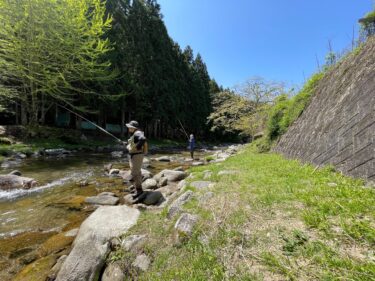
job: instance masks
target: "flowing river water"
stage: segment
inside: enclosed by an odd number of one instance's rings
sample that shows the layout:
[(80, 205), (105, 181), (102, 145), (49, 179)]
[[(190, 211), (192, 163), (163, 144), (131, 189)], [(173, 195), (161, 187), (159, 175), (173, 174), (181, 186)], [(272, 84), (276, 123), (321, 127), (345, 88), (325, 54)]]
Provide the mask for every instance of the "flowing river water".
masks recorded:
[[(0, 170), (0, 174), (5, 174), (15, 169), (19, 170), (23, 176), (33, 178), (39, 182), (38, 187), (31, 190), (0, 191), (0, 280), (10, 280), (21, 269), (27, 264), (40, 257), (39, 246), (49, 238), (59, 232), (77, 228), (86, 217), (93, 211), (94, 207), (83, 203), (85, 197), (92, 196), (104, 191), (112, 191), (122, 198), (125, 193), (122, 179), (108, 177), (103, 170), (104, 164), (113, 163), (115, 168), (128, 169), (128, 162), (126, 157), (113, 159), (110, 153), (86, 153), (72, 155), (61, 158), (35, 158), (25, 159), (19, 166)], [(168, 153), (178, 161), (168, 162), (151, 161), (151, 166), (147, 169), (154, 174), (164, 169), (187, 165), (183, 158), (188, 158), (188, 153), (180, 151)], [(201, 152), (196, 156), (201, 158), (208, 153)], [(150, 155), (151, 159), (160, 156), (160, 154)]]

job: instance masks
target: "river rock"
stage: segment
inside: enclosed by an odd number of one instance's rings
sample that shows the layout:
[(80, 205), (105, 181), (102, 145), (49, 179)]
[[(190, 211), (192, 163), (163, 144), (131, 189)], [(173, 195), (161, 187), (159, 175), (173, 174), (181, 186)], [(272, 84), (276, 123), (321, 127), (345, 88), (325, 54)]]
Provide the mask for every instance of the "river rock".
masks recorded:
[(179, 182), (177, 186), (177, 190), (184, 190), (182, 189), (186, 188), (187, 185), (186, 180), (183, 180)]
[(162, 193), (158, 191), (144, 191), (144, 193), (135, 200), (136, 202), (134, 203), (142, 203), (148, 206), (152, 205), (156, 205), (162, 203), (165, 199)]
[(14, 157), (19, 159), (23, 159), (27, 158), (27, 155), (23, 153), (16, 153), (14, 156)]
[(155, 179), (147, 179), (144, 183), (143, 181), (142, 188), (145, 189), (156, 189), (157, 187), (157, 183)]
[(109, 174), (110, 175), (118, 175), (120, 172), (120, 170), (118, 169), (110, 169)]
[(124, 205), (122, 206), (104, 206), (100, 207), (85, 220), (80, 227), (79, 232), (73, 244), (73, 248), (63, 265), (57, 276), (57, 281), (91, 281), (96, 279), (105, 261), (105, 259), (110, 250), (110, 239), (126, 233), (131, 227), (135, 225), (138, 219), (140, 212), (136, 209)]
[(37, 186), (37, 182), (34, 179), (15, 175), (0, 175), (0, 190), (24, 189), (29, 189), (34, 187)]
[(100, 205), (115, 205), (119, 202), (119, 198), (114, 196), (115, 195), (107, 194), (98, 194), (100, 195), (89, 197), (88, 196), (85, 200), (86, 203)]
[(217, 160), (225, 160), (231, 156), (231, 155), (225, 152), (221, 152), (216, 155), (217, 156)]
[(204, 203), (208, 200), (214, 197), (214, 193), (212, 192), (208, 192), (204, 193), (199, 199), (200, 204), (201, 203)]
[(148, 270), (149, 267), (151, 262), (148, 256), (144, 254), (140, 254), (142, 255), (138, 255), (135, 260), (132, 264), (132, 266), (136, 268), (137, 270), (144, 271), (144, 272)]
[(193, 181), (195, 182), (191, 182), (190, 185), (191, 186), (197, 189), (205, 189), (210, 187), (214, 185), (213, 184), (211, 181)]
[(149, 159), (150, 158), (144, 157), (143, 161), (142, 168), (146, 169), (150, 167), (151, 167), (151, 160)]
[(65, 154), (66, 155), (71, 153), (70, 151), (66, 150), (63, 148), (60, 148), (56, 149), (45, 149), (43, 152), (44, 155), (49, 156), (60, 156)]
[(192, 235), (193, 229), (198, 219), (198, 215), (192, 215), (187, 213), (183, 213), (179, 218), (176, 223), (174, 227), (176, 231), (177, 237), (180, 241), (191, 236)]
[(188, 191), (184, 193), (170, 205), (167, 216), (169, 219), (173, 218), (175, 215), (181, 211), (181, 207), (192, 198), (194, 193), (192, 191)]
[(180, 171), (183, 172), (184, 170), (182, 166), (178, 167), (177, 167), (172, 170), (176, 171)]
[(171, 158), (168, 156), (162, 156), (154, 159), (157, 161), (162, 162), (171, 162)]
[[(127, 170), (120, 170), (119, 175), (119, 176), (124, 179), (124, 182), (128, 182), (131, 181), (132, 177), (131, 175), (131, 171)], [(145, 169), (141, 169), (142, 175), (142, 180), (144, 181), (148, 179), (152, 178), (152, 173), (149, 171)]]
[(19, 166), (22, 162), (22, 160), (20, 159), (8, 159), (4, 160), (1, 164), (1, 168), (3, 168), (7, 169), (13, 167)]
[(20, 171), (16, 170), (15, 170), (11, 172), (7, 175), (11, 175), (20, 176), (22, 175)]
[(113, 151), (112, 153), (111, 151), (111, 156), (114, 158), (119, 158), (123, 157), (123, 151)]
[(229, 175), (234, 175), (238, 173), (238, 171), (230, 170), (225, 170), (218, 172), (218, 176)]
[(104, 165), (104, 170), (105, 172), (109, 172), (112, 168), (113, 164), (111, 163)]
[(124, 271), (122, 270), (121, 263), (119, 262), (113, 262), (115, 263), (110, 263), (105, 269), (102, 276), (101, 281), (121, 281), (125, 280), (125, 276), (126, 278)]
[(67, 257), (67, 255), (62, 255), (57, 261), (55, 265), (53, 266), (48, 275), (48, 281), (51, 280), (51, 281), (56, 279), (56, 277)]
[(168, 183), (168, 178), (166, 177), (162, 177), (159, 182), (160, 187), (163, 187), (167, 185)]
[(166, 177), (168, 180), (168, 182), (176, 182), (185, 179), (187, 175), (186, 173), (182, 171), (178, 171), (170, 170), (167, 169), (162, 171), (153, 178), (159, 182), (161, 182), (160, 181), (162, 177)]
[(127, 252), (130, 251), (134, 253), (138, 251), (144, 244), (146, 240), (146, 235), (132, 235), (127, 237), (122, 241), (121, 246), (122, 249)]
[(73, 229), (72, 229), (68, 231), (64, 234), (66, 237), (73, 237), (77, 236), (79, 229), (80, 228), (75, 228)]
[(205, 180), (207, 180), (211, 178), (212, 176), (212, 172), (210, 171), (204, 171), (203, 178)]
[(192, 164), (192, 166), (203, 166), (204, 164), (204, 162), (198, 161), (194, 161)]

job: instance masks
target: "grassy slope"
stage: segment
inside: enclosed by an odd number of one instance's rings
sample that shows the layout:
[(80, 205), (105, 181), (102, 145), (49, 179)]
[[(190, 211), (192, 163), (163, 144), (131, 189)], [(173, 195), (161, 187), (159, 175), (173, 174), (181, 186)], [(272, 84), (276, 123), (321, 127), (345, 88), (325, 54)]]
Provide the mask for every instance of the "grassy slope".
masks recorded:
[[(258, 154), (249, 146), (244, 152), (227, 160), (223, 163), (193, 169), (195, 179), (202, 179), (204, 170), (211, 170), (214, 174), (212, 180), (218, 182), (212, 190), (216, 195), (204, 203), (194, 199), (184, 206), (186, 211), (201, 215), (193, 236), (189, 241), (181, 245), (173, 244), (173, 227), (176, 220), (170, 221), (166, 220), (166, 210), (160, 213), (144, 212), (137, 226), (132, 230), (132, 234), (148, 234), (149, 240), (143, 250), (154, 260), (149, 271), (139, 276), (139, 280), (375, 280), (375, 190), (363, 187), (363, 182), (346, 177), (334, 172), (329, 168), (315, 170), (313, 166), (303, 165), (296, 161), (287, 160), (276, 154)], [(238, 171), (237, 175), (217, 177), (217, 171), (230, 169)], [(122, 259), (126, 265), (125, 253), (116, 253), (111, 259)]]

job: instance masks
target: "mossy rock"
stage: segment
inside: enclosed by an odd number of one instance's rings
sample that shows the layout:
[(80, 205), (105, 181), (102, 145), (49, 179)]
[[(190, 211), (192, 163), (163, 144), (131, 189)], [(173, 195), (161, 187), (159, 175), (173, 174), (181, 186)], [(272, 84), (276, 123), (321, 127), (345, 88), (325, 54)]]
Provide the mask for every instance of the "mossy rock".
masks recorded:
[(17, 274), (13, 280), (16, 281), (35, 281), (46, 280), (48, 277), (50, 270), (56, 262), (57, 257), (54, 255), (50, 256), (44, 257), (28, 265), (24, 268)]
[(64, 249), (71, 245), (75, 237), (68, 236), (70, 237), (65, 236), (65, 234), (67, 233), (63, 232), (65, 233), (60, 233), (51, 237), (46, 241), (42, 244), (38, 250), (38, 254), (41, 258), (42, 257), (55, 253), (59, 252)]
[(86, 197), (84, 196), (75, 196), (73, 197), (65, 198), (59, 201), (49, 204), (49, 206), (60, 208), (65, 208), (69, 210), (81, 210), (83, 206), (84, 201)]
[(17, 255), (21, 249), (24, 249), (32, 247), (41, 244), (54, 234), (57, 232), (53, 233), (49, 232), (50, 233), (36, 232), (26, 232), (28, 233), (23, 233), (12, 237), (0, 240), (0, 252), (8, 256), (15, 255)]

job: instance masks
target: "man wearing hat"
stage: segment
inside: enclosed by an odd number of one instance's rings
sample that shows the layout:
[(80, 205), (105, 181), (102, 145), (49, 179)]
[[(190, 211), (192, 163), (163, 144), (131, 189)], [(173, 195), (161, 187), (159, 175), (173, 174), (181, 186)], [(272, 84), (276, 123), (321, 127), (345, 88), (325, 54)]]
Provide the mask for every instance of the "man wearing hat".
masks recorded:
[(143, 192), (142, 187), (142, 174), (141, 170), (143, 162), (145, 150), (146, 142), (146, 137), (144, 136), (144, 132), (139, 129), (139, 125), (137, 121), (132, 121), (128, 123), (127, 122), (126, 126), (132, 135), (128, 141), (127, 147), (129, 154), (130, 160), (129, 160), (132, 178), (133, 179), (136, 192), (133, 196), (134, 200), (135, 199), (140, 196)]

